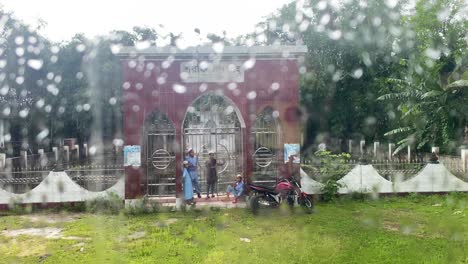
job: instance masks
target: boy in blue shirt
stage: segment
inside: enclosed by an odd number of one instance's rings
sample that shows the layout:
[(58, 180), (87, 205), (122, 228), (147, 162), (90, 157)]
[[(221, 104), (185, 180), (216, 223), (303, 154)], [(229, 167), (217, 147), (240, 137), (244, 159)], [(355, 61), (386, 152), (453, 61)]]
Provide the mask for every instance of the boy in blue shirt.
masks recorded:
[(236, 180), (234, 188), (232, 185), (228, 185), (227, 190), (227, 197), (229, 198), (230, 194), (234, 194), (234, 198), (233, 203), (237, 203), (240, 196), (241, 197), (244, 193), (244, 184), (242, 180), (242, 177), (239, 173), (236, 177)]

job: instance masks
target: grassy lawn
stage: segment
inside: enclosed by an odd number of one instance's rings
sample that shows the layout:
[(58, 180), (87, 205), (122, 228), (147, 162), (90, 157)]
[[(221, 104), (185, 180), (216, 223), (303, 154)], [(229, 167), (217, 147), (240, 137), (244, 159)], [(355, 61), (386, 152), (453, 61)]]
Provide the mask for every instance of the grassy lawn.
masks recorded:
[[(130, 216), (125, 214), (115, 215), (106, 215), (79, 213), (12, 215), (0, 216), (0, 262), (5, 263), (110, 263), (468, 263), (467, 241), (468, 235), (468, 194), (453, 194), (441, 196), (410, 196), (403, 198), (383, 198), (372, 201), (358, 201), (342, 200), (335, 203), (317, 204), (315, 214), (309, 215), (298, 212), (292, 213), (286, 209), (270, 210), (259, 216), (254, 216), (244, 209), (214, 210), (198, 210), (187, 212), (163, 212), (144, 215)], [(13, 237), (4, 235), (6, 231), (28, 228), (41, 228), (45, 227), (62, 229), (62, 238), (46, 238), (41, 236), (21, 235)]]

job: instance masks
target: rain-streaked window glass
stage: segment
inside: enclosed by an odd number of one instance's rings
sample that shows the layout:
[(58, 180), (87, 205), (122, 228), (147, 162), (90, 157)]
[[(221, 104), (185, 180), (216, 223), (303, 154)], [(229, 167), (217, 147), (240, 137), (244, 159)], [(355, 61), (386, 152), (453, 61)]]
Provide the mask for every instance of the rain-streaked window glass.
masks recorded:
[(467, 259), (468, 217), (468, 4), (462, 0), (401, 0), (141, 1), (13, 1), (0, 2), (0, 263), (300, 263), (466, 263)]

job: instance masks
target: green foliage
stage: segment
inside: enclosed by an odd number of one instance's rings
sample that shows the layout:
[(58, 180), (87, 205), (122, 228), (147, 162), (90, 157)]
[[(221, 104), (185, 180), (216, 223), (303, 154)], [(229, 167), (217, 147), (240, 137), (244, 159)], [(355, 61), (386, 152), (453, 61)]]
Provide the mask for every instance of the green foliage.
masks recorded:
[(111, 193), (106, 194), (108, 195), (104, 197), (99, 197), (90, 201), (86, 201), (86, 211), (91, 213), (114, 214), (119, 214), (120, 212), (124, 207), (124, 202), (122, 198), (116, 194), (111, 192)]
[(333, 154), (329, 151), (324, 151), (320, 150), (320, 151), (315, 152), (313, 157), (312, 162), (318, 170), (320, 179), (323, 185), (321, 189), (323, 201), (331, 201), (335, 199), (338, 193), (339, 188), (344, 186), (337, 181), (348, 171), (349, 166), (347, 163), (350, 157), (349, 153)]

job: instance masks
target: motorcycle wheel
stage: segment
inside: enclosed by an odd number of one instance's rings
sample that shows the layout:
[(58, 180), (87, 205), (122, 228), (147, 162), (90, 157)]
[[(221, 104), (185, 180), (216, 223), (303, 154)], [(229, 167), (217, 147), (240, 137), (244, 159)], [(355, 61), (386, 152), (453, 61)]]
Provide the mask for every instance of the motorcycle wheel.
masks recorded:
[(301, 203), (300, 203), (302, 208), (303, 208), (305, 213), (309, 214), (313, 212), (313, 209), (314, 205), (312, 200), (309, 196), (305, 196), (304, 198), (303, 196)]
[[(268, 197), (266, 197), (262, 195), (257, 195), (259, 196), (254, 196), (251, 200), (251, 205), (250, 203), (251, 209), (253, 214), (256, 215), (258, 214), (260, 209), (263, 208), (269, 207), (273, 207), (276, 206), (272, 204), (271, 205), (272, 201), (269, 201)], [(267, 203), (270, 205), (265, 205), (265, 203)]]

